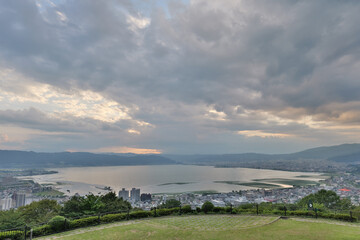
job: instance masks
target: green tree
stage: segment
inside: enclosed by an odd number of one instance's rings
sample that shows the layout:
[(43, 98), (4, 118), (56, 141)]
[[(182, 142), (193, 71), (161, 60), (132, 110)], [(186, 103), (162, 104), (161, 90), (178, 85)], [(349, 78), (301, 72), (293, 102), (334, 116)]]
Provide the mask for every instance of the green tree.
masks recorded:
[(20, 213), (20, 212), (17, 211), (13, 209), (6, 211), (0, 211), (0, 230), (12, 229), (14, 228), (21, 227), (25, 225), (24, 219)]
[(214, 206), (211, 202), (207, 201), (202, 205), (201, 210), (205, 213), (207, 213), (213, 211), (214, 207)]
[(175, 199), (170, 199), (168, 200), (159, 207), (162, 208), (169, 208), (167, 209), (172, 208), (179, 207), (181, 204), (181, 202)]
[(131, 208), (130, 203), (119, 198), (118, 198), (114, 192), (110, 192), (106, 194), (101, 196), (96, 196), (92, 194), (86, 195), (85, 197), (77, 196), (73, 196), (69, 201), (65, 202), (64, 206), (62, 210), (64, 216), (71, 217), (75, 217), (87, 215), (93, 215), (101, 213), (114, 212), (123, 211)]
[(17, 210), (23, 218), (25, 223), (28, 224), (36, 224), (48, 222), (51, 218), (59, 214), (61, 207), (55, 200), (44, 199), (44, 200), (33, 202), (31, 204), (24, 206), (21, 207)]
[(340, 197), (334, 192), (332, 191), (328, 191), (323, 189), (314, 194), (311, 194), (305, 197), (299, 201), (298, 205), (302, 207), (303, 208), (307, 208), (307, 205), (310, 199), (313, 203), (323, 204), (326, 208), (331, 209), (339, 208), (341, 203)]
[(353, 208), (354, 206), (352, 204), (350, 199), (346, 198), (342, 199), (341, 199), (338, 205), (339, 207), (339, 209), (344, 210), (349, 210)]
[(69, 200), (64, 203), (64, 206), (62, 210), (62, 215), (64, 215), (70, 217), (77, 217), (83, 215), (82, 210), (82, 201), (84, 201), (84, 197), (78, 196), (72, 196)]
[(50, 220), (48, 224), (49, 224), (54, 231), (58, 232), (64, 230), (68, 227), (68, 222), (66, 218), (62, 216), (55, 216)]
[(130, 209), (131, 209), (131, 205), (129, 202), (125, 201), (121, 198), (118, 198), (114, 192), (110, 192), (102, 196), (101, 197), (100, 201), (104, 204), (104, 208), (101, 210), (104, 212), (111, 212), (124, 211)]

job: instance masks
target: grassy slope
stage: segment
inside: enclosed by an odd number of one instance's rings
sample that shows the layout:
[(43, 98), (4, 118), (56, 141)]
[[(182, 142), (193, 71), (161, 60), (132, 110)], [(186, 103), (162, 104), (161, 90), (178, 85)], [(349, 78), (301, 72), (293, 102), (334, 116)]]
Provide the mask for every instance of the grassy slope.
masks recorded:
[[(336, 239), (359, 239), (360, 233), (360, 227), (335, 225), (335, 224), (307, 222), (301, 222), (293, 220), (280, 220), (267, 225), (263, 225), (273, 221), (276, 217), (234, 216), (200, 216), (178, 217), (163, 218), (141, 221), (137, 221), (132, 224), (120, 226), (103, 226), (102, 229), (94, 231), (84, 230), (78, 230), (66, 233), (60, 239), (68, 240), (79, 239), (110, 239), (160, 239), (224, 239), (228, 240), (237, 239), (245, 239), (262, 240), (277, 239), (281, 240), (290, 239), (290, 240), (301, 239), (327, 240)], [(73, 234), (77, 232), (80, 234)]]

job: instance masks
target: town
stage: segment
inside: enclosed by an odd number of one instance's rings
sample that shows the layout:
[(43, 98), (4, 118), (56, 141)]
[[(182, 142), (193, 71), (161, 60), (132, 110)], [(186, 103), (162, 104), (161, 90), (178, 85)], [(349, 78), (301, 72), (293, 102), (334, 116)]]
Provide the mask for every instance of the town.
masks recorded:
[[(170, 199), (175, 199), (181, 202), (182, 205), (189, 205), (194, 209), (202, 206), (204, 202), (208, 201), (212, 202), (215, 206), (222, 207), (231, 205), (236, 206), (248, 203), (260, 203), (264, 202), (281, 203), (295, 203), (305, 196), (323, 189), (335, 191), (340, 197), (349, 199), (353, 205), (360, 206), (360, 175), (351, 173), (337, 173), (322, 181), (315, 185), (295, 186), (291, 188), (262, 188), (238, 191), (234, 191), (226, 193), (202, 192), (193, 192), (174, 194), (170, 193), (166, 194), (161, 194), (141, 193), (139, 188), (133, 188), (128, 190), (123, 187), (118, 193), (118, 197), (131, 203), (132, 207), (147, 210), (160, 206)], [(62, 204), (71, 198), (51, 185), (42, 185), (30, 180), (24, 180), (8, 175), (0, 177), (0, 210), (7, 210), (20, 207), (43, 199), (53, 199)], [(111, 187), (106, 190), (111, 192)]]

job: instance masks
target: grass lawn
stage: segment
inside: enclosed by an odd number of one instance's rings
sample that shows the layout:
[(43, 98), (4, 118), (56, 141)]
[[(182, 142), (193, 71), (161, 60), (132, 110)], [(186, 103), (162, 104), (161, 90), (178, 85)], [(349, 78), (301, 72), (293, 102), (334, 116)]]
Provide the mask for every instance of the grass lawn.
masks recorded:
[(238, 215), (234, 216), (226, 215), (202, 215), (198, 216), (189, 216), (158, 218), (153, 219), (132, 221), (99, 226), (91, 228), (81, 229), (47, 237), (41, 239), (61, 239), (65, 240), (84, 239), (102, 239), (106, 240), (121, 239), (154, 239), (158, 240), (167, 239), (224, 239), (229, 240), (236, 239), (267, 240), (271, 239), (282, 240), (288, 239), (292, 240), (303, 239), (326, 240), (337, 239), (359, 239), (360, 233), (360, 225), (351, 226), (346, 223), (340, 222), (331, 222), (327, 223), (319, 222), (300, 221), (291, 219), (273, 221), (278, 218), (273, 216), (263, 217)]

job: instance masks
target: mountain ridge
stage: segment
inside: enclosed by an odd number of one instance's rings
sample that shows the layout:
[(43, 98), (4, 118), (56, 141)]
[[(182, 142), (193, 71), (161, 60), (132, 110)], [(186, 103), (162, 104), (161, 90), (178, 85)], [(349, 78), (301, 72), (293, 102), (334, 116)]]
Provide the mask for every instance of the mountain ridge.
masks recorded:
[(312, 148), (297, 152), (288, 154), (274, 154), (252, 153), (226, 154), (205, 154), (187, 155), (165, 154), (128, 154), (106, 153), (74, 152), (61, 152), (53, 153), (13, 150), (0, 150), (0, 168), (44, 168), (94, 166), (116, 166), (149, 165), (154, 165), (175, 164), (179, 163), (184, 164), (191, 164), (214, 165), (224, 163), (264, 162), (269, 162), (279, 160), (283, 161), (302, 160), (327, 160), (342, 163), (349, 163), (360, 162), (360, 143), (353, 143), (351, 144), (345, 144)]
[(32, 168), (71, 167), (94, 166), (112, 166), (135, 165), (155, 165), (174, 164), (176, 163), (172, 160), (160, 155), (146, 155), (124, 156), (105, 154), (98, 154), (86, 152), (67, 152), (49, 153), (28, 151), (8, 150), (0, 150), (0, 168)]

